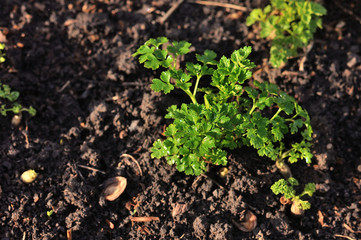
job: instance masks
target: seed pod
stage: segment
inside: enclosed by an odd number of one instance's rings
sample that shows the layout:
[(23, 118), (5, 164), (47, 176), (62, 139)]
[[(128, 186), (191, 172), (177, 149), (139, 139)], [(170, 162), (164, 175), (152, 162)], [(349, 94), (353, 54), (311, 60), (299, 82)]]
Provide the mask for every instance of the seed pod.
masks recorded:
[(112, 201), (113, 201), (119, 197), (124, 191), (126, 187), (127, 183), (127, 179), (123, 177), (119, 176), (115, 177), (114, 177), (107, 180), (103, 183), (104, 189), (102, 195), (104, 196), (105, 200)]
[(21, 122), (22, 118), (22, 114), (20, 112), (19, 114), (15, 114), (12, 119), (11, 122), (11, 124), (15, 127), (19, 126), (19, 125)]
[(292, 203), (291, 207), (291, 211), (294, 215), (299, 216), (303, 215), (304, 214), (304, 210), (302, 208), (300, 203), (296, 201)]
[(225, 178), (226, 176), (229, 172), (228, 168), (226, 167), (222, 167), (219, 171), (219, 175), (221, 178)]
[(21, 178), (22, 181), (26, 183), (30, 183), (34, 181), (38, 175), (34, 170), (28, 170), (24, 172), (23, 172), (20, 178)]
[(287, 199), (283, 196), (281, 196), (280, 201), (282, 205), (286, 205), (291, 203), (292, 201), (289, 199)]
[(245, 214), (241, 217), (239, 221), (236, 221), (232, 219), (233, 224), (240, 230), (246, 232), (252, 232), (257, 225), (257, 217), (251, 211), (247, 210)]

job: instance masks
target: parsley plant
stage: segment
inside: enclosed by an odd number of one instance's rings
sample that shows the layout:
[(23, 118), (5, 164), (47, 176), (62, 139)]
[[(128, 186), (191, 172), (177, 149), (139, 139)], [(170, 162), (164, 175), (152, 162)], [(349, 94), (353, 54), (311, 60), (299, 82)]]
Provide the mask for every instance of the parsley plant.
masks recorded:
[[(183, 90), (189, 97), (192, 103), (181, 103), (180, 106), (173, 105), (168, 108), (165, 118), (174, 120), (165, 130), (166, 139), (154, 141), (151, 157), (156, 158), (165, 158), (170, 165), (175, 164), (178, 171), (184, 172), (189, 175), (198, 175), (206, 171), (208, 164), (221, 165), (227, 165), (227, 149), (233, 149), (245, 146), (251, 146), (255, 148), (260, 156), (266, 156), (276, 161), (280, 165), (284, 165), (286, 160), (292, 164), (301, 159), (310, 164), (312, 156), (310, 151), (312, 130), (308, 113), (293, 98), (282, 91), (275, 85), (267, 82), (253, 82), (254, 88), (245, 83), (252, 77), (251, 69), (256, 66), (247, 58), (251, 52), (251, 47), (244, 47), (233, 52), (230, 58), (223, 56), (218, 61), (216, 53), (210, 50), (205, 50), (203, 54), (196, 54), (197, 63), (188, 62), (179, 68), (178, 57), (189, 53), (191, 44), (185, 41), (175, 42), (170, 43), (166, 37), (161, 37), (154, 39), (149, 39), (132, 56), (139, 56), (139, 61), (147, 68), (155, 70), (162, 67), (162, 71), (159, 78), (152, 79), (151, 89), (157, 92), (169, 93), (176, 88)], [(201, 79), (209, 82), (208, 87), (198, 88)]]
[(273, 67), (279, 67), (287, 62), (288, 58), (298, 56), (298, 49), (306, 46), (313, 37), (313, 35), (318, 28), (322, 28), (322, 21), (321, 17), (327, 13), (327, 10), (320, 4), (306, 0), (271, 0), (271, 4), (262, 9), (258, 8), (253, 10), (247, 18), (246, 23), (249, 26), (256, 22), (260, 22), (261, 31), (260, 32), (260, 37), (272, 40), (270, 52), (270, 61)]
[[(0, 83), (0, 114), (4, 116), (6, 116), (8, 111), (9, 112), (13, 112), (15, 114), (21, 114), (21, 112), (27, 111), (32, 116), (36, 115), (36, 111), (33, 107), (25, 108), (23, 106), (16, 102), (19, 96), (19, 92), (15, 91), (12, 91), (10, 87), (8, 85)], [(5, 55), (2, 51), (5, 47), (5, 45), (0, 43), (0, 63), (5, 61), (4, 55), (5, 57)], [(9, 102), (9, 106), (2, 102), (5, 101)]]
[(314, 183), (310, 183), (306, 184), (304, 189), (302, 193), (298, 195), (296, 195), (296, 191), (294, 190), (293, 186), (297, 186), (299, 185), (298, 181), (294, 178), (291, 177), (286, 180), (285, 179), (281, 179), (279, 180), (271, 186), (271, 189), (276, 195), (281, 194), (285, 197), (284, 198), (288, 200), (288, 199), (292, 201), (295, 208), (295, 213), (297, 213), (300, 209), (302, 213), (303, 209), (304, 210), (310, 209), (311, 205), (308, 201), (300, 199), (305, 195), (312, 196), (316, 189), (315, 185)]

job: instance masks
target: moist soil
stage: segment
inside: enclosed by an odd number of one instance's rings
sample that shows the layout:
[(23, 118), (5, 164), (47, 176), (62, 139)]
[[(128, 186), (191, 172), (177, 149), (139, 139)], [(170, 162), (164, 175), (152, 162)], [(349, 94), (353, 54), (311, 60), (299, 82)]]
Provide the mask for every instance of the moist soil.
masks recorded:
[[(38, 112), (32, 119), (25, 113), (20, 126), (11, 126), (11, 115), (0, 118), (0, 239), (361, 239), (361, 19), (361, 1), (321, 1), (329, 12), (323, 19), (324, 27), (316, 33), (309, 52), (291, 60), (282, 69), (272, 69), (267, 62), (269, 55), (269, 41), (257, 38), (257, 30), (244, 24), (249, 11), (244, 11), (183, 1), (168, 18), (162, 18), (177, 2), (166, 0), (126, 0), (2, 0), (0, 4), (0, 42), (6, 42), (6, 61), (0, 67), (1, 81), (20, 92), (19, 102), (26, 106), (34, 106)], [(159, 73), (142, 68), (131, 54), (150, 37), (166, 36), (172, 40), (185, 40), (192, 43), (192, 54), (210, 49), (228, 57), (234, 50), (246, 45), (252, 46), (253, 51), (249, 58), (256, 63), (253, 79), (273, 82), (296, 99), (309, 112), (314, 130), (313, 163), (308, 166), (303, 162), (291, 165), (292, 173), (302, 184), (315, 181), (317, 190), (309, 200), (312, 206), (301, 218), (290, 214), (290, 205), (283, 205), (270, 189), (271, 184), (281, 178), (271, 160), (259, 157), (253, 148), (243, 148), (229, 152), (228, 163), (229, 174), (223, 179), (217, 174), (219, 167), (211, 167), (206, 175), (198, 177), (179, 173), (163, 159), (158, 160), (150, 158), (150, 148), (156, 139), (162, 138), (163, 127), (171, 122), (163, 118), (168, 106), (186, 101), (182, 94), (164, 95), (152, 92), (149, 83)], [(114, 201), (107, 201), (102, 197), (103, 183), (113, 176), (125, 176), (128, 182), (125, 192)], [(250, 232), (242, 231), (233, 223), (244, 215), (245, 211), (252, 211), (257, 216), (257, 226)], [(266, 1), (216, 1), (234, 4), (250, 9), (264, 6)], [(34, 182), (27, 184), (20, 181), (20, 174), (29, 169), (35, 170), (40, 174)], [(135, 217), (151, 217), (145, 221)]]

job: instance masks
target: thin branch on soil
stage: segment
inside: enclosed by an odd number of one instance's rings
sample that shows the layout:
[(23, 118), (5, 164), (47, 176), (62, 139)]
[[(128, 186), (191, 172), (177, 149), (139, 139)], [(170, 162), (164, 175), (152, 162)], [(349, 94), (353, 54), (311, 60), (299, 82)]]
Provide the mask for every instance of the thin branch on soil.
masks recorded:
[(76, 165), (81, 168), (82, 168), (96, 172), (103, 173), (101, 174), (106, 174), (106, 172), (100, 170), (95, 168), (79, 164)]
[(126, 87), (127, 87), (142, 86), (146, 84), (138, 82), (121, 82), (120, 85)]
[(225, 3), (224, 3), (209, 1), (196, 0), (187, 1), (190, 3), (194, 3), (202, 5), (212, 6), (219, 7), (235, 9), (241, 11), (250, 11), (250, 9), (249, 8), (233, 4)]
[(351, 240), (356, 240), (356, 239), (343, 235), (336, 234), (333, 236), (337, 237), (344, 238)]
[(28, 149), (30, 145), (29, 143), (28, 134), (28, 126), (26, 121), (26, 126), (24, 131), (22, 131), (20, 132), (24, 135), (26, 144), (25, 148)]
[(178, 1), (174, 3), (174, 4), (167, 12), (167, 13), (162, 16), (158, 21), (160, 24), (164, 24), (164, 23), (173, 13), (183, 2), (185, 0), (178, 0)]
[[(139, 164), (135, 158), (129, 154), (123, 154), (119, 157), (121, 158), (126, 157), (130, 158), (133, 162), (134, 161), (137, 166), (138, 167), (140, 176), (143, 176), (141, 168)], [(119, 164), (118, 165), (119, 167)]]
[(67, 229), (66, 233), (67, 237), (67, 240), (72, 240), (72, 229)]
[(305, 76), (305, 74), (298, 71), (292, 71), (286, 70), (281, 73), (283, 77), (284, 76)]
[(156, 221), (160, 221), (159, 217), (130, 217), (130, 220), (133, 222), (143, 222)]
[(299, 71), (302, 71), (303, 73), (304, 69), (304, 64), (307, 58), (307, 56), (313, 47), (314, 43), (313, 42), (313, 40), (307, 47), (303, 57), (301, 58), (299, 66)]
[(137, 230), (138, 231), (139, 231), (143, 234), (151, 235), (151, 233), (147, 227), (145, 226), (139, 226)]
[(337, 0), (333, 2), (346, 13), (352, 16), (353, 17), (361, 24), (361, 18), (354, 14), (351, 10), (347, 9), (341, 4), (340, 4)]
[(69, 79), (57, 92), (60, 93), (64, 91), (67, 86), (69, 86), (70, 82), (71, 83)]
[(202, 175), (199, 175), (199, 177), (198, 175), (192, 184), (192, 187), (195, 191), (196, 183), (201, 179)]
[(345, 223), (343, 223), (343, 227), (347, 229), (349, 231), (353, 233), (359, 234), (360, 232), (361, 234), (361, 231), (356, 231), (354, 230), (349, 226)]

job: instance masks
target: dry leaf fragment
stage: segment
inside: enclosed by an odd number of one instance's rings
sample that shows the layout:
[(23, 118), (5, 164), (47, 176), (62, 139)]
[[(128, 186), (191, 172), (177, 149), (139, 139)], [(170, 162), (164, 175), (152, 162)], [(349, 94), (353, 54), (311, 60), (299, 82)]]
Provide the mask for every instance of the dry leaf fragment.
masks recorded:
[(113, 201), (119, 197), (124, 191), (126, 187), (127, 183), (127, 179), (123, 177), (119, 176), (108, 179), (108, 180), (105, 181), (103, 185), (104, 185), (103, 195), (105, 199), (109, 201)]
[(318, 213), (318, 221), (323, 228), (326, 224), (324, 222), (324, 217), (323, 213), (319, 210)]
[(280, 199), (280, 203), (283, 205), (286, 205), (291, 203), (291, 200), (290, 199), (286, 199), (283, 195)]
[(105, 218), (107, 225), (108, 223), (108, 225), (110, 229), (114, 229), (114, 225), (110, 220), (106, 219)]

